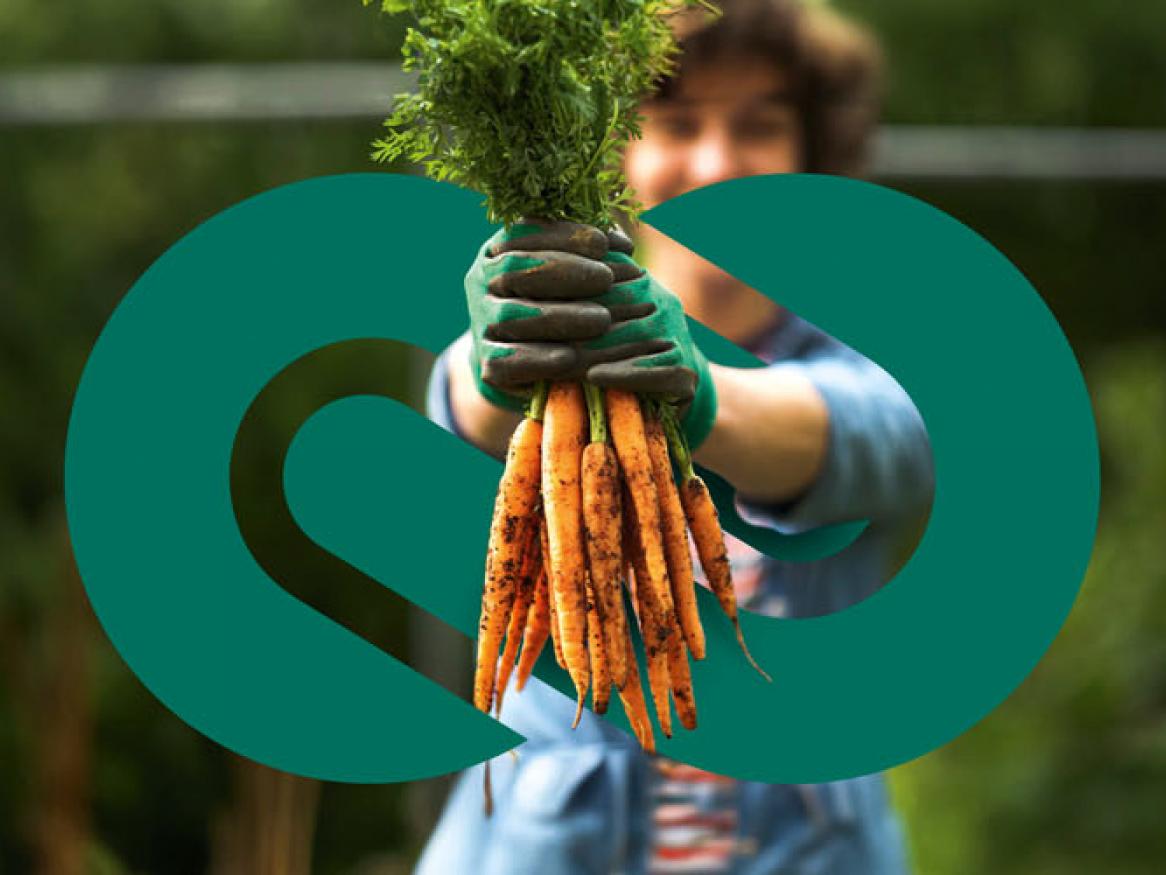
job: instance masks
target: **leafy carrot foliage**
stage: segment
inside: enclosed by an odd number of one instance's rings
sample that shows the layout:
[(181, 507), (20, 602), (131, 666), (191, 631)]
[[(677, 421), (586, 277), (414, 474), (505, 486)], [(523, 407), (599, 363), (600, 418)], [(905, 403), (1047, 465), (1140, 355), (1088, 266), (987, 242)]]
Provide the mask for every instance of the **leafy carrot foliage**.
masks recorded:
[(511, 223), (525, 216), (565, 219), (603, 226), (612, 225), (617, 211), (635, 212), (638, 206), (621, 170), (622, 149), (628, 140), (640, 134), (637, 102), (672, 70), (676, 46), (666, 17), (705, 0), (382, 0), (385, 12), (412, 12), (416, 19), (403, 42), (404, 68), (418, 73), (418, 91), (396, 96), (386, 135), (374, 142), (373, 157), (381, 162), (404, 158), (420, 164), (431, 178), (455, 182), (483, 193), (491, 220)]

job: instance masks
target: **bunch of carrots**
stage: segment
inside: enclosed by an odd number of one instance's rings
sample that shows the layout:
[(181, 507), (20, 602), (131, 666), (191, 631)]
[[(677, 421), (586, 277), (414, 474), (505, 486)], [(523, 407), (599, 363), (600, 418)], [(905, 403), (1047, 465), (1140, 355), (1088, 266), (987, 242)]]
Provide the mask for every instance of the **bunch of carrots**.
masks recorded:
[(689, 531), (709, 585), (736, 630), (738, 641), (753, 667), (769, 678), (750, 656), (742, 634), (722, 529), (706, 484), (693, 470), (691, 455), (672, 404), (641, 399), (631, 393), (572, 382), (541, 383), (511, 440), (493, 514), (487, 555), (474, 684), (474, 705), (484, 712), (501, 711), (504, 692), (517, 663), (516, 688), (522, 690), (549, 636), (559, 665), (568, 672), (578, 696), (573, 728), (578, 724), (589, 688), (595, 713), (605, 714), (614, 686), (636, 737), (645, 750), (655, 752), (655, 739), (641, 682), (623, 595), (626, 586), (645, 653), (649, 687), (661, 732), (672, 737), (670, 696), (683, 727), (696, 728), (697, 712), (688, 656), (704, 659), (705, 639), (697, 607)]
[[(708, 489), (695, 472), (673, 405), (573, 382), (540, 384), (510, 444), (491, 525), (476, 661), (474, 703), (482, 712), (499, 711), (512, 673), (521, 691), (549, 637), (577, 692), (576, 727), (589, 689), (596, 714), (606, 712), (614, 686), (641, 746), (653, 752), (655, 743), (625, 607), (625, 587), (645, 651), (648, 681), (661, 731), (671, 737), (670, 696), (683, 726), (694, 729), (698, 718), (688, 657), (705, 658), (705, 639), (697, 609), (688, 530), (711, 588), (733, 624), (745, 654), (723, 535)], [(417, 93), (397, 95), (385, 136), (373, 145), (377, 160), (414, 160), (432, 177), (482, 192), (490, 220), (509, 224), (531, 215), (611, 228), (621, 216), (632, 220), (639, 209), (622, 169), (622, 147), (641, 130), (637, 104), (673, 72), (678, 47), (671, 19), (682, 13), (717, 14), (709, 0), (613, 0), (548, 4), (539, 0), (380, 0), (386, 11), (414, 13), (403, 44), (404, 69), (417, 73)]]

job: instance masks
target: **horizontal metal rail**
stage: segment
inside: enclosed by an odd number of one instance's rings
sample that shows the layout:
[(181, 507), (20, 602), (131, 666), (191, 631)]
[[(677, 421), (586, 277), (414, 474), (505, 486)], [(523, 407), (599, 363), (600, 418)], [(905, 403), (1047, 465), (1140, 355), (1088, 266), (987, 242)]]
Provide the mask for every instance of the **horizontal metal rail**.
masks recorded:
[[(376, 118), (385, 115), (393, 94), (410, 88), (413, 79), (396, 64), (381, 62), (300, 62), (279, 64), (107, 65), (0, 70), (0, 127), (51, 126), (146, 122), (249, 121)], [(872, 172), (878, 177), (1135, 180), (1166, 180), (1166, 129), (885, 125), (877, 134)]]
[(982, 126), (930, 126), (885, 125), (876, 136), (873, 172), (881, 177), (1125, 180), (1166, 180), (1166, 130), (1145, 129)]
[(365, 118), (385, 113), (395, 92), (409, 89), (412, 79), (397, 65), (377, 62), (357, 63), (302, 62), (282, 64), (228, 64), (85, 66), (0, 71), (0, 125), (56, 125), (143, 121), (220, 121)]

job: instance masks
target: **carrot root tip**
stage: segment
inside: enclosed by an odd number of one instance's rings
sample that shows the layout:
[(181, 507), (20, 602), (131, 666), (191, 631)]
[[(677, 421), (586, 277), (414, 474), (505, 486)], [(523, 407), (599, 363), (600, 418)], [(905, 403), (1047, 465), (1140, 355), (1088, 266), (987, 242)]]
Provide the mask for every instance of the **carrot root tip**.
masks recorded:
[(764, 677), (766, 681), (772, 683), (772, 678), (756, 661), (747, 647), (740, 624), (735, 623), (738, 642), (747, 660), (754, 669)]
[(491, 817), (494, 809), (493, 803), (491, 779), (490, 768), (490, 762), (487, 760), (485, 764), (483, 790), (484, 788), (484, 812), (486, 817)]

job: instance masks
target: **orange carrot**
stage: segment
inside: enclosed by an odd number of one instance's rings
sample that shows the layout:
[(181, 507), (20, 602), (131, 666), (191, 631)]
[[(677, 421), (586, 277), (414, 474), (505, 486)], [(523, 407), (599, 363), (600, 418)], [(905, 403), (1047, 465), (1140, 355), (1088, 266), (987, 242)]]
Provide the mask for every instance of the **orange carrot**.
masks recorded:
[(577, 694), (577, 706), (574, 726), (578, 725), (590, 679), (590, 669), (587, 651), (586, 562), (582, 534), (582, 496), (580, 479), (583, 447), (587, 440), (587, 415), (581, 385), (569, 382), (555, 382), (550, 387), (544, 417), (543, 441), (542, 492), (547, 528), (550, 563), (550, 594), (558, 621), (563, 654)]
[(505, 692), (519, 651), (519, 646), (523, 639), (531, 605), (533, 601), (536, 582), (541, 570), (541, 546), (536, 534), (529, 538), (528, 546), (524, 556), (522, 570), (519, 576), (514, 603), (508, 627), (506, 641), (497, 675), (495, 703), (496, 714), (500, 716)]
[(543, 567), (547, 580), (548, 609), (549, 617), (549, 629), (556, 661), (560, 668), (566, 670), (566, 664), (561, 645), (561, 634), (554, 600), (551, 596), (550, 585), (550, 551), (546, 527), (545, 514), (540, 515), (539, 530), (543, 561)]
[(694, 658), (699, 660), (705, 657), (706, 644), (697, 606), (694, 578), (685, 517), (672, 471), (667, 439), (662, 422), (657, 417), (648, 417), (645, 423), (646, 436), (653, 474), (660, 501), (661, 529), (673, 600), (685, 641)]
[[(661, 530), (660, 507), (640, 404), (632, 393), (608, 389), (605, 394), (609, 426), (630, 500), (625, 504), (624, 513), (635, 521), (630, 528), (635, 543), (624, 547), (632, 552), (639, 617), (648, 663), (649, 680), (662, 730), (669, 738), (671, 733), (668, 691), (671, 687), (669, 666), (687, 675), (687, 662), (683, 650), (684, 646), (673, 602)], [(683, 676), (676, 679), (679, 685), (683, 683)]]
[(627, 665), (627, 678), (624, 687), (619, 688), (619, 695), (633, 732), (644, 750), (651, 754), (655, 754), (655, 740), (641, 684), (637, 661), (629, 629), (620, 645), (625, 649), (625, 661)]
[(750, 664), (767, 680), (772, 680), (751, 655), (746, 644), (740, 623), (730, 564), (718, 515), (707, 486), (694, 469), (690, 449), (677, 421), (674, 408), (664, 405), (661, 409), (663, 424), (670, 448), (681, 472), (680, 498), (705, 576), (722, 609), (733, 624), (739, 645)]
[(738, 608), (731, 578), (731, 569), (717, 512), (704, 480), (695, 473), (683, 483), (680, 493), (686, 517), (696, 545), (699, 558), (709, 584), (722, 609), (733, 624), (740, 647), (750, 664), (769, 681), (771, 677), (759, 665), (750, 653), (745, 641), (738, 614)]
[[(625, 504), (624, 546), (633, 570), (629, 585), (635, 603), (648, 670), (648, 683), (661, 729), (667, 739), (672, 736), (669, 694), (672, 683), (669, 670), (670, 655), (668, 626), (660, 619), (661, 611), (655, 591), (649, 583), (649, 575), (644, 557), (641, 535), (642, 528), (636, 515), (634, 503), (629, 497)], [(679, 634), (675, 636), (679, 644)]]
[(587, 618), (590, 667), (592, 682), (592, 708), (595, 713), (601, 715), (607, 711), (612, 683), (612, 679), (604, 629), (598, 619), (597, 598), (589, 575), (587, 581)]
[(646, 581), (653, 591), (653, 598), (669, 635), (675, 626), (678, 631), (663, 545), (660, 523), (659, 500), (655, 484), (639, 402), (632, 393), (609, 389), (605, 394), (611, 433), (630, 499), (624, 513), (635, 515), (639, 543), (647, 574)]
[(547, 576), (545, 566), (540, 562), (539, 574), (535, 587), (534, 597), (528, 612), (520, 657), (516, 674), (516, 690), (521, 691), (530, 675), (550, 633), (549, 598), (547, 588)]
[(621, 643), (626, 634), (627, 622), (622, 601), (620, 579), (623, 559), (621, 526), (622, 520), (618, 464), (614, 449), (606, 443), (606, 427), (603, 417), (602, 399), (597, 386), (585, 386), (591, 420), (591, 443), (584, 449), (582, 467), (583, 507), (588, 565), (595, 593), (598, 621), (602, 631), (612, 678), (617, 687), (625, 682), (627, 669), (624, 648)]
[(670, 689), (680, 722), (688, 730), (695, 730), (697, 723), (697, 711), (687, 652), (684, 646), (680, 644), (669, 649), (668, 658)]
[(553, 650), (557, 663), (561, 669), (567, 670), (567, 665), (563, 653), (561, 641), (561, 632), (554, 599), (550, 597), (549, 582), (549, 571), (548, 573), (549, 624)]
[(523, 555), (536, 523), (534, 512), (539, 496), (541, 442), (544, 429), (542, 423), (532, 418), (523, 418), (510, 440), (505, 468), (499, 487), (490, 533), (480, 620), (474, 684), (474, 706), (489, 714), (493, 697), (499, 648), (512, 611)]
[[(632, 549), (632, 536), (630, 532), (630, 519), (626, 512), (623, 521), (622, 532), (624, 549), (623, 578), (630, 596), (633, 612), (633, 617), (638, 628), (642, 625), (639, 614), (639, 603), (636, 595), (633, 568), (630, 553)], [(628, 498), (624, 489), (624, 507), (628, 506)]]

